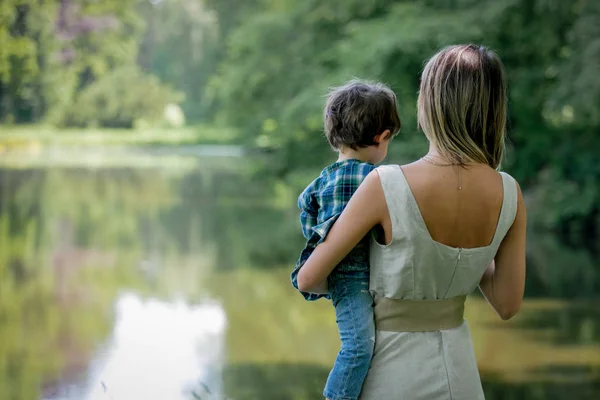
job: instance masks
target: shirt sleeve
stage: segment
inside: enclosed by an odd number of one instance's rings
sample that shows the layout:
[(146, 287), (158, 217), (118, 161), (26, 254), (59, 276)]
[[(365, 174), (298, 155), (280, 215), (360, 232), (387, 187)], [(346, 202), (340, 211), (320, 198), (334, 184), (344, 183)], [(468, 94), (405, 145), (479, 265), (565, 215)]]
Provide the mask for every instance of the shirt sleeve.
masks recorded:
[(355, 177), (356, 187), (354, 191), (356, 191), (360, 185), (367, 176), (367, 175), (376, 169), (376, 166), (372, 164), (364, 163), (360, 165), (360, 166), (354, 177)]
[(333, 200), (335, 210), (335, 214), (340, 214), (346, 206), (358, 188), (369, 173), (375, 169), (374, 165), (366, 163), (361, 163), (359, 164), (352, 164), (336, 178), (336, 183), (335, 192)]
[(321, 243), (326, 237), (329, 231), (343, 211), (354, 194), (360, 185), (369, 173), (375, 169), (374, 165), (365, 163), (359, 164), (352, 164), (346, 169), (337, 174), (334, 179), (336, 185), (331, 185), (333, 188), (332, 192), (326, 191), (323, 208), (325, 216), (321, 215), (321, 219), (326, 216), (327, 219), (318, 224), (316, 218), (312, 229), (312, 233), (318, 236), (313, 238), (315, 239), (315, 244)]
[(312, 228), (317, 225), (318, 215), (318, 204), (313, 194), (316, 181), (308, 186), (301, 194), (298, 199), (298, 206), (301, 211), (300, 219), (303, 235), (306, 239), (310, 239), (313, 233)]

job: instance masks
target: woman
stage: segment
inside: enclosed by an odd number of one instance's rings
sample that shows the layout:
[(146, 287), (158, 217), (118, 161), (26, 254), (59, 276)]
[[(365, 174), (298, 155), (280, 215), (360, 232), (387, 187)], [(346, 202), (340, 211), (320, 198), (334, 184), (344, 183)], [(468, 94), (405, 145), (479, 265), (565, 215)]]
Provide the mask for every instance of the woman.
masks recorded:
[(319, 245), (299, 273), (298, 283), (302, 292), (320, 287), (340, 260), (373, 228), (382, 233), (372, 240), (370, 289), (373, 295), (376, 327), (376, 345), (370, 369), (360, 399), (386, 400), (391, 399), (415, 400), (484, 399), (468, 326), (463, 317), (465, 297), (479, 286), (489, 303), (504, 321), (518, 313), (524, 293), (526, 214), (520, 189), (515, 180), (507, 174), (498, 172), (504, 149), (507, 101), (505, 79), (502, 63), (495, 54), (482, 46), (462, 45), (446, 48), (431, 58), (423, 71), (418, 102), (418, 122), (430, 144), (428, 153), (418, 161), (404, 166), (382, 166), (368, 175), (351, 200), (323, 243)]

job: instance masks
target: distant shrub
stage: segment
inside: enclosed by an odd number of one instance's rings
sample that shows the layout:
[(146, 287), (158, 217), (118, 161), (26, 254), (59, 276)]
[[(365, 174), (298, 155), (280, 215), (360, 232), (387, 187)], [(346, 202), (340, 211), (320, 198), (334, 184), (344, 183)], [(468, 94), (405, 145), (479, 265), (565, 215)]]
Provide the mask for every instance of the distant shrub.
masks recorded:
[(72, 106), (64, 110), (59, 120), (60, 126), (84, 127), (131, 128), (141, 121), (153, 125), (164, 121), (164, 112), (167, 105), (180, 103), (184, 96), (163, 84), (154, 76), (145, 74), (136, 67), (122, 67), (106, 74), (100, 79), (81, 91), (77, 96)]

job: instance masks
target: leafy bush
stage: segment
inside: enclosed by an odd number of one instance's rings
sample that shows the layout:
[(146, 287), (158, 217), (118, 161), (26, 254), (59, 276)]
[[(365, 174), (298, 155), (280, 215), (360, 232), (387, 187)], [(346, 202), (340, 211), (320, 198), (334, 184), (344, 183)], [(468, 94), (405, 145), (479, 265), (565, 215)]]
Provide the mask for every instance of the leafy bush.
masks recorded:
[(97, 126), (115, 128), (131, 128), (138, 122), (142, 121), (153, 124), (160, 122), (163, 118), (165, 108), (168, 104), (179, 103), (183, 100), (183, 96), (165, 85), (161, 84), (155, 76), (145, 74), (135, 67), (122, 67), (104, 75), (101, 79), (82, 90), (76, 98), (74, 105), (66, 109), (59, 121), (59, 125), (64, 126), (84, 127)]

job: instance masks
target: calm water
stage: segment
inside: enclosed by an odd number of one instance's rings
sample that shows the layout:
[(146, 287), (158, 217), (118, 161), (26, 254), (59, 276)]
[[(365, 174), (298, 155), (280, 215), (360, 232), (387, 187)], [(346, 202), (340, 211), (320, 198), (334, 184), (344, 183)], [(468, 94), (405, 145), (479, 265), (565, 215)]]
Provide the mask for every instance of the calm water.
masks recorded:
[[(307, 303), (289, 286), (288, 274), (302, 245), (295, 206), (295, 191), (280, 183), (252, 179), (254, 164), (244, 158), (167, 156), (159, 154), (100, 157), (76, 152), (45, 164), (14, 157), (11, 167), (0, 167), (0, 400), (100, 400), (104, 399), (147, 400), (209, 399), (252, 400), (321, 400), (321, 390), (338, 348), (332, 305), (324, 301)], [(467, 311), (487, 399), (600, 399), (600, 260), (589, 251), (565, 246), (553, 236), (530, 235), (527, 299), (520, 315), (508, 323), (500, 321), (478, 295), (469, 299)]]

